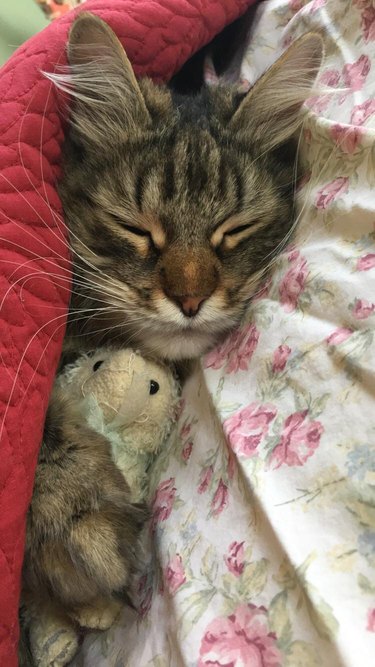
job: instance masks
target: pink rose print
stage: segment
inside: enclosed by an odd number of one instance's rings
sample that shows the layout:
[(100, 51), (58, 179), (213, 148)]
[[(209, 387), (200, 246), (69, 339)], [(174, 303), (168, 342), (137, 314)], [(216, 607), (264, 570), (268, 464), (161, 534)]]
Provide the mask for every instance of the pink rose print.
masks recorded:
[(326, 94), (327, 95), (314, 96), (310, 97), (306, 102), (306, 106), (319, 115), (328, 108), (330, 101), (330, 95)]
[(310, 145), (312, 140), (312, 134), (310, 129), (309, 128), (305, 128), (303, 131), (303, 134), (305, 142), (308, 145)]
[(340, 195), (345, 194), (348, 190), (348, 177), (338, 177), (318, 191), (315, 204), (318, 209), (325, 209), (329, 207), (333, 201), (337, 199)]
[(253, 323), (243, 328), (233, 331), (223, 344), (219, 346), (207, 355), (205, 361), (205, 368), (219, 369), (226, 364), (226, 373), (236, 372), (239, 370), (248, 370), (248, 366), (258, 343), (259, 332)]
[(363, 125), (375, 112), (375, 99), (369, 99), (364, 102), (360, 104), (354, 106), (351, 115), (351, 123), (354, 125)]
[(331, 134), (332, 138), (336, 144), (340, 148), (343, 153), (350, 154), (354, 153), (361, 140), (363, 133), (363, 128), (356, 126), (347, 126), (339, 124), (334, 124), (331, 129)]
[(236, 459), (234, 455), (229, 451), (228, 456), (227, 469), (227, 473), (229, 480), (232, 480), (234, 476), (236, 468)]
[(304, 288), (308, 274), (308, 269), (306, 260), (298, 252), (298, 256), (292, 267), (287, 272), (281, 281), (279, 288), (280, 301), (286, 312), (291, 312), (295, 310), (297, 306), (298, 300)]
[(277, 647), (275, 634), (269, 631), (266, 608), (248, 604), (241, 604), (230, 616), (217, 618), (209, 624), (203, 637), (200, 648), (200, 655), (198, 667), (282, 667), (282, 657)]
[(153, 589), (149, 584), (147, 575), (143, 575), (139, 580), (137, 588), (138, 597), (139, 603), (139, 607), (138, 607), (140, 615), (144, 618), (150, 610), (152, 599), (153, 593)]
[(326, 2), (326, 0), (313, 0), (313, 1), (310, 6), (310, 14), (315, 12), (319, 9), (325, 6)]
[(356, 91), (361, 90), (371, 67), (371, 62), (367, 55), (361, 55), (355, 63), (351, 64), (346, 64), (343, 69), (343, 77), (345, 86), (350, 87), (352, 91)]
[(172, 476), (170, 479), (160, 483), (156, 491), (152, 506), (153, 516), (153, 525), (159, 522), (164, 521), (168, 518), (171, 513), (176, 492), (176, 489), (174, 485), (175, 480)]
[(153, 591), (151, 587), (146, 591), (144, 596), (140, 603), (139, 609), (139, 613), (143, 619), (148, 613), (151, 607), (151, 604), (153, 595)]
[[(312, 173), (310, 172), (305, 172), (305, 174), (299, 179), (296, 187), (296, 191), (299, 192), (310, 182)], [(310, 131), (310, 135), (309, 136), (306, 130), (306, 135), (311, 138), (309, 143), (311, 143), (312, 136)]]
[(219, 483), (214, 495), (211, 505), (212, 515), (216, 516), (221, 513), (228, 503), (228, 489), (226, 484), (220, 479)]
[(371, 608), (373, 609), (369, 609), (367, 616), (367, 627), (366, 629), (371, 632), (375, 632), (375, 608)]
[(302, 8), (303, 4), (302, 0), (288, 0), (288, 4), (289, 8), (292, 12), (297, 12)]
[(244, 78), (241, 78), (237, 87), (237, 92), (240, 93), (244, 93), (248, 92), (251, 87), (251, 83), (248, 79)]
[(353, 331), (351, 329), (345, 328), (338, 328), (326, 338), (326, 342), (330, 345), (337, 345), (343, 342), (352, 335)]
[(228, 555), (224, 556), (224, 559), (229, 571), (236, 576), (240, 576), (244, 569), (245, 564), (244, 559), (244, 542), (239, 543), (235, 541), (230, 544), (229, 548)]
[(242, 409), (224, 421), (223, 425), (225, 433), (232, 448), (238, 454), (250, 457), (256, 455), (258, 447), (262, 440), (268, 433), (269, 426), (275, 417), (278, 410), (271, 404), (265, 404), (251, 403), (250, 405)]
[(270, 462), (274, 468), (278, 468), (284, 464), (291, 466), (301, 466), (312, 456), (319, 445), (320, 439), (324, 429), (321, 423), (317, 421), (311, 421), (308, 417), (308, 410), (304, 410), (291, 415), (285, 420), (283, 432), (279, 443), (272, 452)]
[[(324, 95), (316, 95), (310, 98), (306, 101), (306, 105), (316, 113), (319, 114), (326, 110), (330, 103), (332, 98), (330, 94)], [(340, 72), (336, 69), (327, 69), (321, 76), (318, 82), (324, 86), (328, 86), (331, 88), (335, 88), (339, 85), (341, 76)], [(311, 7), (312, 11), (315, 10)]]
[(183, 439), (187, 437), (190, 433), (191, 429), (191, 424), (187, 422), (187, 423), (183, 424), (185, 425), (181, 428), (180, 433), (180, 437)]
[(366, 271), (371, 269), (375, 267), (375, 253), (369, 253), (358, 259), (356, 267), (357, 272), (358, 271)]
[(193, 446), (193, 442), (191, 441), (187, 441), (184, 445), (182, 452), (182, 458), (186, 463), (189, 459), (192, 451)]
[(207, 491), (209, 485), (211, 481), (213, 474), (213, 468), (214, 467), (210, 466), (208, 467), (203, 469), (200, 475), (200, 482), (198, 488), (198, 493), (201, 494)]
[(176, 407), (176, 411), (175, 416), (176, 420), (180, 419), (182, 415), (185, 408), (186, 402), (187, 401), (183, 398), (181, 398), (178, 403)]
[(375, 304), (371, 303), (364, 299), (355, 299), (354, 306), (352, 310), (354, 317), (359, 320), (365, 319), (373, 314), (375, 308)]
[(253, 301), (259, 300), (267, 296), (272, 282), (271, 278), (270, 277), (265, 280), (265, 281), (253, 297)]
[(299, 250), (295, 247), (292, 246), (289, 252), (288, 253), (287, 258), (289, 263), (296, 261), (300, 256), (300, 254)]
[[(310, 97), (306, 102), (306, 105), (316, 113), (320, 114), (326, 110), (330, 103), (331, 99), (331, 94), (322, 94), (324, 95)], [(331, 69), (324, 71), (320, 78), (319, 83), (323, 85), (335, 88), (339, 85), (341, 75), (339, 71), (335, 69)], [(315, 10), (311, 7), (312, 11)]]
[(171, 595), (174, 595), (181, 585), (186, 582), (186, 578), (181, 556), (177, 553), (169, 562), (164, 572), (164, 577), (166, 584), (168, 590)]
[(285, 367), (290, 354), (291, 354), (291, 349), (288, 345), (284, 344), (278, 347), (274, 353), (273, 357), (273, 361), (272, 368), (273, 373), (277, 373), (283, 371)]
[(374, 41), (375, 39), (375, 9), (370, 1), (364, 7), (361, 13), (361, 26), (365, 42)]
[(320, 78), (320, 83), (331, 87), (337, 87), (340, 81), (340, 72), (336, 69), (326, 69), (322, 74)]

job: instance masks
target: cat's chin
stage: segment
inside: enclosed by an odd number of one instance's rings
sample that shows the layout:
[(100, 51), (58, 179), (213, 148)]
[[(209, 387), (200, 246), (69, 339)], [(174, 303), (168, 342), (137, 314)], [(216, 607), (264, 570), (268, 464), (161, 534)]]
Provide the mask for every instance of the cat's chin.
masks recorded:
[(175, 332), (171, 334), (165, 333), (154, 333), (152, 337), (140, 337), (139, 342), (141, 349), (146, 353), (151, 353), (168, 360), (174, 361), (178, 361), (186, 359), (192, 359), (200, 357), (206, 353), (217, 343), (220, 336), (213, 334), (190, 331), (188, 332)]

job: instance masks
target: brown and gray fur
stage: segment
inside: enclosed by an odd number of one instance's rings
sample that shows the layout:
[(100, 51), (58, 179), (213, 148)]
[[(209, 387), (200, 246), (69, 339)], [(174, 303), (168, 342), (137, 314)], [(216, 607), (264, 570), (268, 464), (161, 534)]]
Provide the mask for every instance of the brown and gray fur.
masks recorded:
[[(65, 145), (64, 172), (60, 187), (74, 263), (74, 281), (65, 350), (68, 355), (108, 342), (115, 345), (130, 345), (174, 361), (201, 356), (240, 321), (272, 258), (283, 248), (293, 228), (296, 177), (296, 130), (300, 127), (302, 102), (310, 95), (321, 60), (322, 43), (315, 33), (299, 39), (245, 96), (228, 87), (204, 88), (195, 96), (181, 96), (148, 80), (137, 82), (125, 52), (108, 26), (91, 15), (81, 14), (72, 27), (68, 50), (71, 70), (51, 77), (58, 86), (74, 96), (71, 129)], [(135, 565), (137, 541), (144, 514), (141, 508), (129, 506), (127, 486), (111, 460), (108, 443), (81, 424), (72, 406), (55, 393), (50, 405), (28, 521), (24, 576), (24, 600), (37, 604), (53, 601), (71, 613), (101, 596), (109, 600), (128, 586), (130, 574)]]

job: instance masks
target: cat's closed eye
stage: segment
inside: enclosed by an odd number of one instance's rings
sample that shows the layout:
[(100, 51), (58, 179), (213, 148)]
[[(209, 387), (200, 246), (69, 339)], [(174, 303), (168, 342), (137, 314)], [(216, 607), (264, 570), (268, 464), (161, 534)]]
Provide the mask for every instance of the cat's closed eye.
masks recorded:
[(249, 230), (252, 227), (253, 223), (248, 223), (250, 224), (246, 224), (238, 226), (229, 230), (224, 233), (224, 236), (233, 236), (245, 231)]
[(151, 241), (151, 235), (150, 231), (138, 226), (130, 224), (115, 215), (111, 218), (122, 228), (130, 233), (140, 237), (149, 238)]
[(224, 250), (231, 250), (235, 248), (237, 244), (246, 239), (256, 232), (264, 223), (258, 219), (241, 222), (241, 216), (231, 216), (223, 223), (217, 226), (211, 237), (211, 244), (214, 248)]

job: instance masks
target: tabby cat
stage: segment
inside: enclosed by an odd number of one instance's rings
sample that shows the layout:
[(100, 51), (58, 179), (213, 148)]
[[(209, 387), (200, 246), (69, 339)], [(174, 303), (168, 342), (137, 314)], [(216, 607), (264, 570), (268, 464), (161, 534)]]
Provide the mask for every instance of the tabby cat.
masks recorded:
[[(70, 130), (64, 150), (64, 171), (60, 189), (74, 261), (74, 280), (65, 350), (66, 354), (92, 349), (98, 344), (129, 345), (174, 361), (200, 356), (220, 340), (240, 321), (271, 259), (283, 247), (293, 228), (296, 175), (296, 131), (301, 124), (303, 102), (310, 94), (323, 56), (320, 36), (310, 33), (297, 40), (245, 96), (228, 87), (204, 87), (196, 96), (183, 96), (147, 80), (137, 82), (126, 54), (111, 28), (93, 15), (81, 13), (71, 28), (68, 49), (70, 71), (50, 76), (58, 87), (74, 96)], [(25, 606), (40, 612), (53, 604), (81, 622), (90, 603), (100, 600), (104, 606), (126, 590), (136, 559), (137, 539), (146, 514), (143, 508), (130, 505), (127, 486), (111, 459), (108, 442), (80, 423), (73, 404), (62, 400), (56, 390), (51, 400), (36, 475), (34, 494), (28, 517), (24, 577)]]

